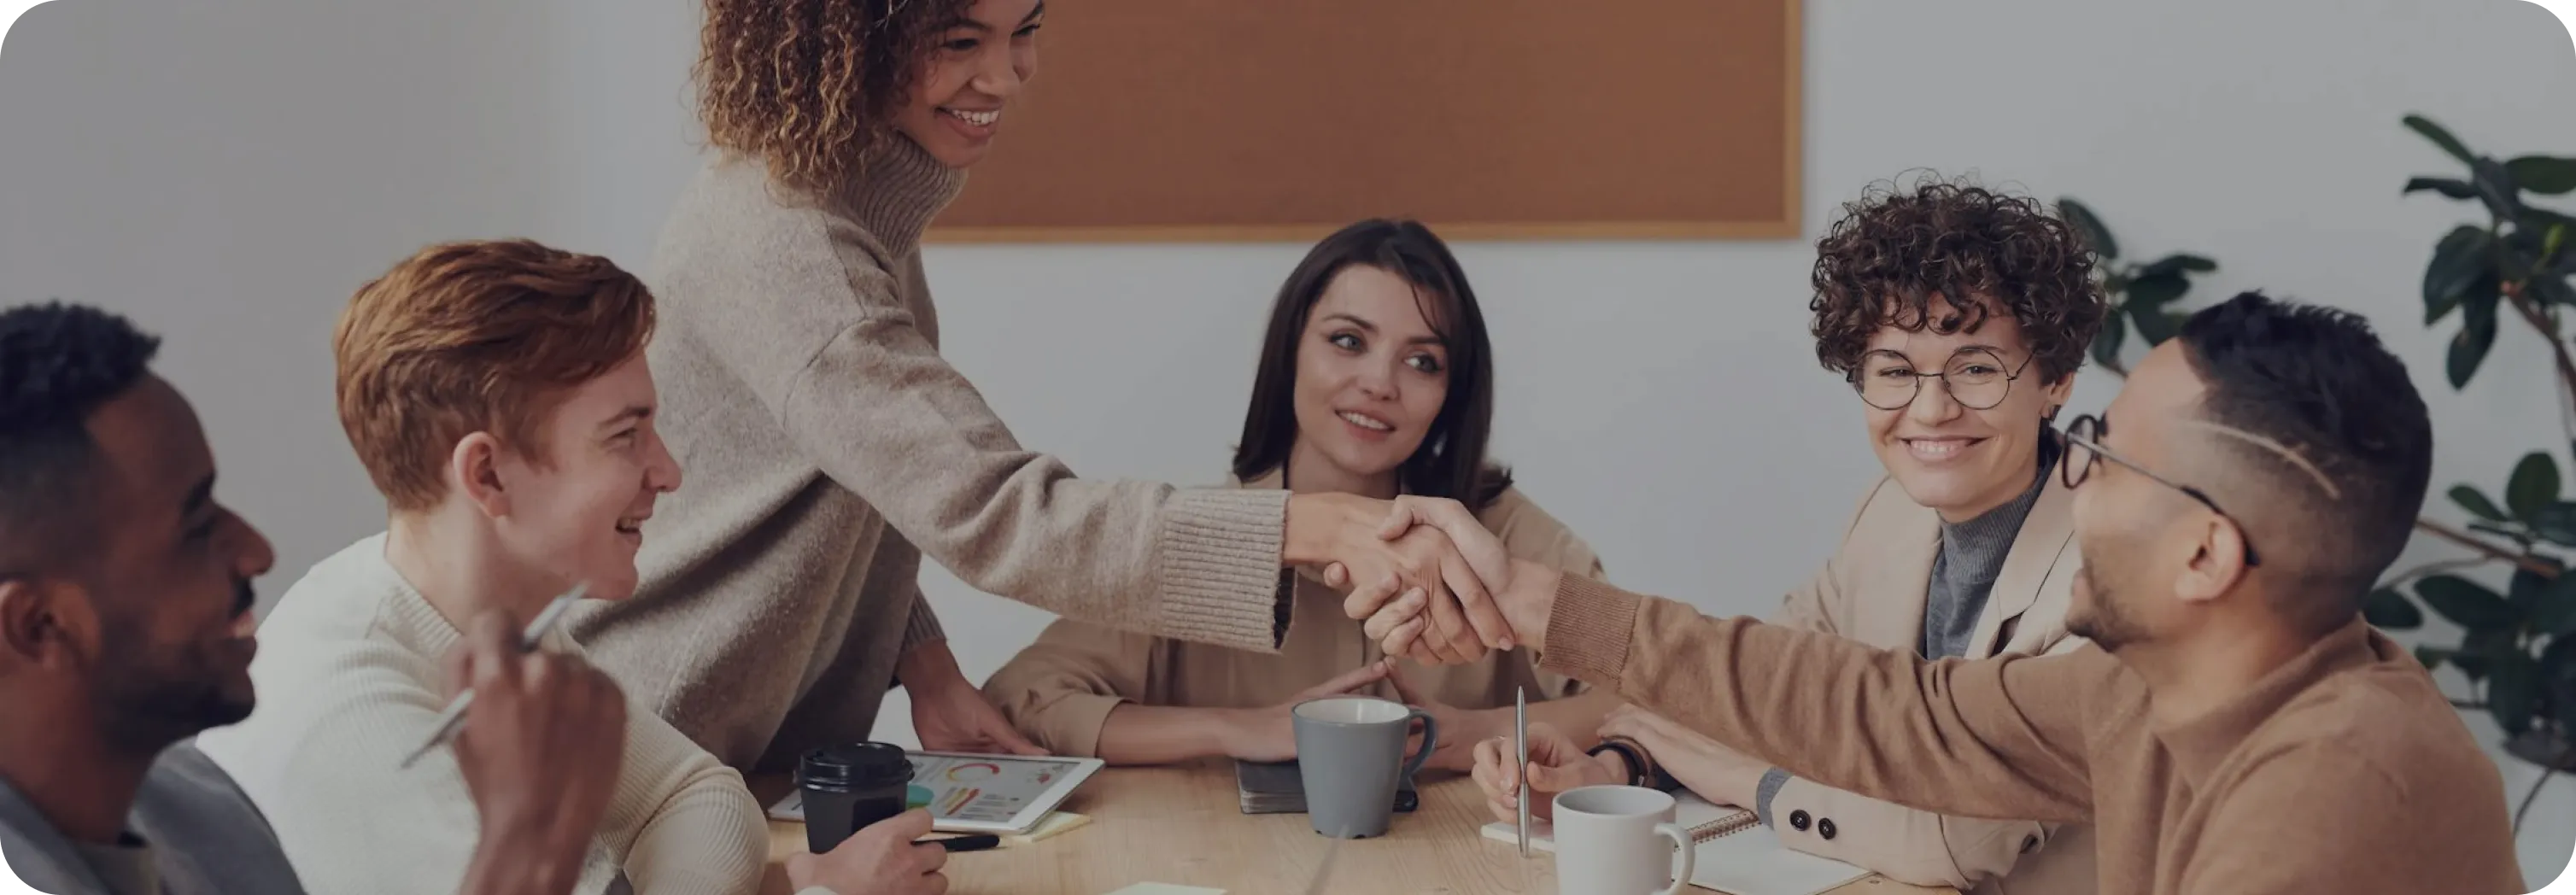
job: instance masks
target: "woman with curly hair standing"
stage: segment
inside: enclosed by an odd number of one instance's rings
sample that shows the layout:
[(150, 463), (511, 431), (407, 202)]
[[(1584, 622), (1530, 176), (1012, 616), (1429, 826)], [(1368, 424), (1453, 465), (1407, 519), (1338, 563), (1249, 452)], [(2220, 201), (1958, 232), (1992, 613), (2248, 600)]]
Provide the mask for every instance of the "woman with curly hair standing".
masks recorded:
[[(1876, 189), (1850, 206), (1822, 239), (1813, 273), (1812, 330), (1821, 364), (1849, 382), (1884, 475), (1864, 490), (1855, 516), (1823, 570), (1788, 596), (1770, 621), (1939, 658), (2064, 652), (2084, 643), (2065, 623), (2080, 558), (2073, 535), (2072, 493), (2053, 472), (2064, 443), (2053, 425), (2108, 307), (2091, 277), (2095, 258), (2072, 229), (2035, 201), (1960, 182), (1928, 178), (1911, 186)], [(1657, 715), (1623, 706), (1599, 728), (1604, 744), (1587, 755), (1560, 731), (1532, 729), (1533, 788), (1543, 794), (1595, 783), (1635, 782), (1695, 792), (1713, 801), (1753, 809), (1789, 848), (1840, 860), (1910, 883), (1949, 886), (1980, 895), (2091, 892), (2096, 884), (2091, 829), (2026, 821), (1947, 817), (1835, 790), (1761, 764)], [(1479, 745), (1476, 775), (1502, 817), (1515, 817), (1513, 762), (1490, 742)]]
[(1508, 629), (1446, 537), (1427, 530), (1388, 541), (1377, 534), (1392, 505), (1360, 496), (1080, 480), (1058, 459), (1022, 448), (969, 382), (944, 361), (917, 239), (957, 193), (1034, 70), (1042, 0), (704, 0), (699, 110), (718, 157), (687, 188), (662, 233), (647, 277), (665, 312), (649, 353), (664, 401), (659, 427), (690, 478), (642, 529), (641, 588), (632, 600), (576, 619), (575, 634), (632, 691), (728, 764), (748, 771), (785, 770), (807, 749), (867, 739), (889, 686), (908, 688), (922, 745), (933, 749), (1035, 752), (963, 676), (915, 582), (924, 554), (978, 589), (1123, 630), (1266, 652), (1276, 651), (1288, 623), (1288, 568), (1342, 566), (1356, 582), (1404, 581), (1449, 608), (1431, 636), (1464, 657), (1508, 644)]

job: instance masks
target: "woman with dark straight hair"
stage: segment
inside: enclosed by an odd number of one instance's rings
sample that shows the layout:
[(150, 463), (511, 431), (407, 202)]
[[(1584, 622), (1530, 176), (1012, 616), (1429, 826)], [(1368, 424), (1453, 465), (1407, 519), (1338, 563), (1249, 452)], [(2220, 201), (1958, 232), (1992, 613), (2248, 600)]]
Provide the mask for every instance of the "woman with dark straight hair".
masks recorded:
[[(1465, 505), (1520, 558), (1599, 578), (1601, 564), (1586, 544), (1512, 488), (1510, 473), (1485, 458), (1494, 404), (1491, 348), (1477, 301), (1456, 259), (1430, 230), (1412, 221), (1368, 220), (1344, 228), (1317, 244), (1291, 274), (1273, 306), (1230, 484), (1244, 489), (1391, 498), (1404, 494), (1450, 497)], [(1338, 693), (1370, 693), (1423, 706), (1440, 721), (1434, 766), (1468, 768), (1475, 740), (1510, 733), (1515, 690), (1527, 690), (1538, 718), (1596, 718), (1612, 703), (1588, 696), (1570, 679), (1538, 672), (1526, 650), (1493, 653), (1469, 666), (1396, 668), (1341, 610), (1341, 596), (1310, 575), (1298, 576), (1290, 634), (1276, 656), (1195, 644), (1069, 620), (1060, 621), (990, 679), (985, 692), (1022, 731), (1053, 753), (1100, 757), (1118, 764), (1168, 763), (1215, 755), (1270, 762), (1296, 755), (1288, 708), (1305, 699)]]
[[(1273, 307), (1233, 473), (1242, 482), (1283, 470), (1301, 439), (1298, 350), (1307, 338), (1307, 321), (1338, 275), (1354, 265), (1370, 268), (1405, 285), (1427, 332), (1446, 352), (1439, 389), (1436, 415), (1407, 444), (1384, 487), (1356, 490), (1370, 496), (1391, 497), (1398, 492), (1455, 499), (1479, 511), (1512, 484), (1509, 471), (1485, 460), (1493, 410), (1491, 350), (1481, 311), (1462, 269), (1443, 243), (1421, 223), (1373, 218), (1347, 227), (1319, 242), (1291, 275)], [(1329, 422), (1318, 419), (1319, 428), (1330, 429)]]

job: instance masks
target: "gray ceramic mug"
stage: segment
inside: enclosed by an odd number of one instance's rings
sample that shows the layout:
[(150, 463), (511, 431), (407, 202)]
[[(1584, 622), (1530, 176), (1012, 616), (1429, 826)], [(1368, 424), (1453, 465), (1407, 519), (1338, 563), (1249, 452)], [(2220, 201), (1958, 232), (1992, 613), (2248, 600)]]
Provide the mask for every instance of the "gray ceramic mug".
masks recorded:
[[(1316, 832), (1337, 838), (1363, 838), (1383, 835), (1390, 826), (1399, 782), (1416, 774), (1430, 757), (1437, 743), (1436, 722), (1429, 714), (1392, 701), (1370, 697), (1336, 696), (1303, 702), (1292, 709), (1292, 723), (1310, 822)], [(1404, 753), (1412, 719), (1423, 722), (1423, 734), (1419, 752), (1408, 760)]]

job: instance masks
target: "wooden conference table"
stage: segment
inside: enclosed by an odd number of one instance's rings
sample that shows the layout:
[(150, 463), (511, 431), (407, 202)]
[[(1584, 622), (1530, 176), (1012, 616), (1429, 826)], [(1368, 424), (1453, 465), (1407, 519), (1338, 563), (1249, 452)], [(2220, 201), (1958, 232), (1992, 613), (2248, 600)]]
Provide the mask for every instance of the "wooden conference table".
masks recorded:
[[(1093, 818), (1086, 826), (1032, 844), (952, 855), (944, 870), (956, 895), (1103, 895), (1143, 881), (1214, 888), (1232, 895), (1302, 895), (1329, 843), (1311, 830), (1304, 814), (1242, 815), (1230, 763), (1210, 762), (1176, 767), (1103, 769), (1062, 806)], [(1397, 815), (1387, 836), (1344, 842), (1325, 890), (1340, 895), (1415, 895), (1419, 893), (1514, 893), (1518, 895), (1558, 895), (1552, 856), (1536, 852), (1527, 861), (1527, 885), (1515, 848), (1479, 834), (1490, 818), (1474, 781), (1459, 775), (1425, 775), (1419, 811)], [(763, 895), (791, 895), (781, 862), (806, 848), (803, 824), (770, 821), (770, 864)], [(1953, 889), (1915, 887), (1873, 875), (1836, 889), (1829, 895), (1957, 895)], [(762, 777), (751, 784), (765, 806), (793, 787), (787, 779)]]

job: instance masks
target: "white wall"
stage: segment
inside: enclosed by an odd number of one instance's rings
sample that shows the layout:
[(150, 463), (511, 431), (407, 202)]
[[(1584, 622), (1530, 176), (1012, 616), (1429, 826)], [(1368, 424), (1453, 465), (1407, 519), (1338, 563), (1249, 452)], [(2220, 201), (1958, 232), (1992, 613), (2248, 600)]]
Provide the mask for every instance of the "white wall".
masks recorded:
[[(59, 0), (21, 20), (0, 59), (0, 302), (58, 296), (124, 309), (172, 336), (167, 364), (207, 416), (232, 500), (280, 541), (282, 569), (262, 589), (273, 596), (307, 563), (377, 524), (378, 506), (340, 439), (329, 408), (328, 330), (334, 312), (363, 277), (431, 238), (525, 234), (643, 265), (662, 212), (697, 162), (685, 77), (696, 35), (692, 0), (225, 1)], [(2565, 458), (2539, 341), (2509, 326), (2479, 382), (2455, 394), (2440, 377), (2444, 329), (2422, 328), (2416, 285), (2433, 241), (2469, 210), (2435, 198), (2397, 196), (2408, 175), (2450, 172), (2450, 161), (2396, 123), (2422, 110), (2490, 153), (2576, 152), (2565, 96), (2576, 75), (2569, 33), (2543, 9), (2517, 0), (2176, 0), (2123, 4), (2058, 0), (1814, 1), (1807, 10), (1806, 191), (1810, 235), (1866, 183), (1922, 166), (2089, 201), (2134, 254), (2196, 249), (2226, 265), (2199, 298), (2255, 287), (2368, 313), (2417, 372), (2441, 434), (2436, 481), (2496, 485), (2515, 456), (2542, 445)], [(1859, 404), (1814, 362), (1804, 329), (1808, 243), (1478, 244), (1459, 248), (1486, 304), (1502, 361), (1498, 449), (1535, 497), (1594, 543), (1621, 584), (1691, 599), (1711, 612), (1760, 613), (1819, 562), (1874, 464), (1859, 438)], [(1205, 481), (1219, 477), (1243, 409), (1262, 309), (1303, 246), (935, 247), (928, 255), (951, 355), (1029, 444), (1059, 452), (1085, 474)], [(936, 570), (925, 576), (971, 676), (989, 673), (1045, 624), (1045, 614), (970, 591)], [(2576, 842), (2576, 784), (2561, 783), (2524, 836), (2525, 872), (2535, 887), (2557, 876)], [(2079, 386), (2077, 408), (2098, 407), (2114, 385), (2098, 375)], [(2509, 763), (2515, 795), (2533, 774)], [(887, 735), (909, 736), (898, 707)]]

